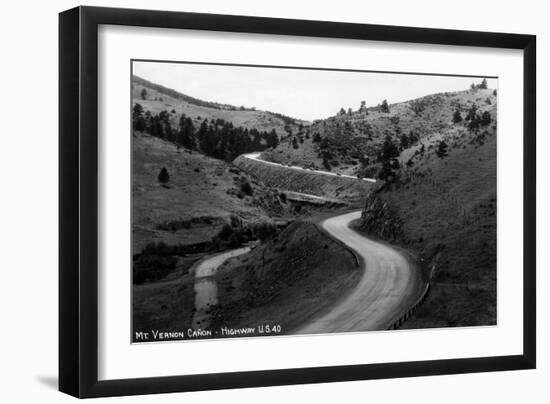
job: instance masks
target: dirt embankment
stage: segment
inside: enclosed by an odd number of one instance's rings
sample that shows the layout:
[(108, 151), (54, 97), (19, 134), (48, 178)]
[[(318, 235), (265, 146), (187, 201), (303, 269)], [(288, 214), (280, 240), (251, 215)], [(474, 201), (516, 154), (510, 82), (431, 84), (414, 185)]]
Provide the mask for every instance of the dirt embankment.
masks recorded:
[(258, 247), (249, 253), (230, 260), (220, 267), (218, 273), (219, 281), (218, 286), (219, 302), (213, 313), (213, 323), (220, 326), (237, 327), (247, 327), (262, 324), (281, 325), (283, 334), (287, 334), (313, 317), (322, 314), (346, 295), (346, 291), (351, 290), (361, 276), (361, 271), (352, 252), (323, 233), (313, 223), (295, 222), (276, 237), (267, 243)]
[(362, 200), (371, 192), (375, 184), (358, 179), (329, 175), (324, 175), (304, 170), (300, 170), (287, 167), (275, 166), (244, 157), (240, 155), (233, 163), (242, 170), (254, 176), (270, 187), (278, 188), (296, 192), (346, 200), (352, 202)]

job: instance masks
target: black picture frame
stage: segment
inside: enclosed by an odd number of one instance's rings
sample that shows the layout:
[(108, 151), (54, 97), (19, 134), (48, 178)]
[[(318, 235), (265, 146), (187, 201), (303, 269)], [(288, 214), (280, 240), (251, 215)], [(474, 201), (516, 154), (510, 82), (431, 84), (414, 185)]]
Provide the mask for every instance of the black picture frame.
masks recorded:
[[(480, 372), (535, 368), (536, 360), (536, 36), (526, 35), (313, 21), (174, 12), (86, 7), (78, 7), (59, 14), (59, 303), (59, 390), (80, 398), (299, 384)], [(100, 24), (317, 37), (500, 48), (523, 49), (524, 68), (523, 111), (524, 166), (523, 171), (524, 230), (523, 293), (523, 351), (521, 355), (474, 358), (290, 369), (98, 381), (98, 186), (98, 28)]]

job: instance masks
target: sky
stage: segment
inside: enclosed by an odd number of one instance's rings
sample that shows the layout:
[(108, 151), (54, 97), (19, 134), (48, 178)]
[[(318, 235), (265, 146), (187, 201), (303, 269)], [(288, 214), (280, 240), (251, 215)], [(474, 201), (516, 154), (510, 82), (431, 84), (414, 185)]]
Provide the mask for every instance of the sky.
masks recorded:
[[(472, 82), (479, 83), (483, 77), (464, 77), (362, 72), (332, 71), (253, 67), (133, 61), (133, 74), (190, 96), (207, 101), (249, 107), (281, 113), (296, 118), (311, 121), (332, 116), (342, 108), (357, 110), (362, 100), (366, 101), (366, 106), (374, 106), (386, 99), (390, 104), (409, 100), (433, 93), (467, 90)], [(488, 79), (489, 88), (497, 88), (497, 79)]]

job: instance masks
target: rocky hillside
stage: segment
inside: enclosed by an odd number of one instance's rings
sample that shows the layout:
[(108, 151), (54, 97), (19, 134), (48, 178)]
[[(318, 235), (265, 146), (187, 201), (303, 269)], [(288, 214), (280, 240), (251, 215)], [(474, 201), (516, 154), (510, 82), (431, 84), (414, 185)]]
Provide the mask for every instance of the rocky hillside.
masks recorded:
[[(471, 119), (447, 125), (444, 131), (423, 137), (419, 144), (400, 155), (401, 166), (381, 190), (367, 198), (359, 228), (366, 233), (401, 246), (416, 254), (422, 265), (425, 279), (431, 282), (432, 288), (428, 298), (412, 318), (404, 324), (404, 328), (415, 328), (449, 326), (467, 326), (496, 324), (496, 227), (497, 223), (496, 186), (497, 161), (496, 156), (496, 107), (493, 101), (480, 111), (490, 110), (491, 122), (481, 120), (483, 113), (478, 110), (473, 125)], [(484, 97), (489, 91), (477, 92)]]
[(282, 163), (329, 170), (352, 175), (377, 176), (381, 168), (379, 158), (385, 140), (389, 138), (400, 151), (409, 148), (430, 137), (435, 140), (455, 129), (454, 118), (457, 110), (463, 120), (474, 104), (480, 114), (487, 110), (493, 115), (496, 110), (496, 91), (478, 87), (466, 91), (435, 94), (396, 104), (383, 104), (373, 107), (361, 106), (357, 109), (343, 109), (334, 116), (324, 120), (315, 121), (311, 125), (300, 128), (282, 141), (275, 149), (265, 151), (262, 156), (266, 160)]

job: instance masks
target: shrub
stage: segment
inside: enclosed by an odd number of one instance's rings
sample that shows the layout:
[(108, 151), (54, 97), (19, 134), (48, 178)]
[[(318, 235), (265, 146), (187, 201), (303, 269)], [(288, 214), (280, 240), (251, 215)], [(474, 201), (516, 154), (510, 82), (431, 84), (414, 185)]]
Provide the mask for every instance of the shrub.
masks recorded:
[(438, 147), (436, 150), (436, 155), (440, 158), (442, 158), (448, 155), (447, 150), (448, 147), (445, 141), (441, 141), (438, 145)]
[(328, 159), (325, 157), (324, 157), (322, 162), (323, 166), (326, 170), (331, 171), (331, 166)]
[(263, 222), (252, 225), (252, 233), (253, 237), (258, 239), (262, 241), (265, 241), (277, 233), (277, 228), (275, 224), (270, 222)]
[(233, 227), (229, 224), (225, 224), (220, 231), (218, 235), (222, 240), (228, 240), (230, 236), (234, 233), (234, 231)]
[(253, 195), (253, 190), (249, 182), (245, 180), (241, 183), (241, 191), (245, 194), (251, 196)]
[(175, 269), (177, 261), (177, 258), (172, 256), (152, 255), (141, 254), (134, 259), (133, 266), (133, 284), (142, 284), (146, 282), (156, 281), (163, 278)]
[(481, 116), (480, 120), (480, 124), (483, 126), (488, 126), (491, 122), (492, 120), (491, 115), (489, 111), (484, 111)]

